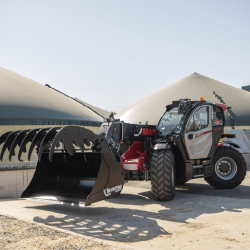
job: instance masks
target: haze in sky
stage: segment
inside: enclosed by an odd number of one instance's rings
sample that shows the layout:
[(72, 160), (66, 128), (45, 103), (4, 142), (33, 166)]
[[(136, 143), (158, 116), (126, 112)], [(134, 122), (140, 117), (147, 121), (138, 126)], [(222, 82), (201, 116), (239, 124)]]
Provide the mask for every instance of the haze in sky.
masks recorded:
[(38, 1), (30, 0), (0, 0), (0, 66), (15, 72), (43, 84), (47, 83), (66, 94), (107, 110), (119, 112), (126, 107), (190, 74), (195, 72), (239, 88), (245, 85), (250, 85), (250, 1), (244, 0), (212, 0), (208, 1), (192, 0), (177, 0), (173, 1), (161, 0), (105, 0), (86, 1), (82, 0), (65, 1), (61, 0), (42, 0)]

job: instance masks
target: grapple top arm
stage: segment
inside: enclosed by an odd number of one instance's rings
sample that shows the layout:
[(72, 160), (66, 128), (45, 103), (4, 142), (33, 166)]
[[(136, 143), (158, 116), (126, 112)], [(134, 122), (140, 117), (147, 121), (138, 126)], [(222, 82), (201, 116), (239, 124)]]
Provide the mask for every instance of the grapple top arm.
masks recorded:
[(96, 134), (89, 130), (83, 127), (75, 126), (67, 126), (63, 127), (46, 128), (29, 130), (17, 131), (13, 131), (7, 132), (0, 137), (0, 146), (3, 142), (3, 146), (0, 155), (0, 160), (3, 160), (4, 153), (8, 150), (9, 152), (9, 161), (15, 154), (15, 148), (19, 145), (18, 160), (21, 161), (21, 156), (23, 152), (26, 152), (26, 147), (29, 142), (32, 142), (28, 150), (28, 160), (30, 160), (33, 151), (36, 146), (38, 150), (38, 160), (41, 161), (42, 155), (44, 152), (49, 150), (49, 160), (51, 161), (56, 148), (62, 143), (64, 146), (64, 150), (72, 156), (75, 150), (74, 145), (78, 146), (81, 152), (83, 152), (86, 150), (86, 146), (88, 147), (92, 144), (92, 149), (97, 152), (109, 150), (109, 146), (106, 141), (104, 134)]

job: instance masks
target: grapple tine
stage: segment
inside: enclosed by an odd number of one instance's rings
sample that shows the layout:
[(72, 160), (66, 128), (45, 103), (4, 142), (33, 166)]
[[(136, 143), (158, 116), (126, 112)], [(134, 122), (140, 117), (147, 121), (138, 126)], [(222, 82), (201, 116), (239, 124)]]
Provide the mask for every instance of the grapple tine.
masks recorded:
[[(73, 155), (73, 151), (74, 149), (73, 144), (75, 140), (77, 147), (78, 145), (83, 153), (85, 149), (84, 144), (84, 137), (85, 137), (89, 136), (92, 132), (89, 130), (81, 127), (75, 126), (68, 126), (66, 127), (62, 127), (58, 133), (56, 135), (52, 143), (49, 155), (49, 160), (52, 161), (52, 157), (54, 152), (55, 147), (60, 141), (63, 142), (65, 147), (67, 151), (70, 155)], [(86, 131), (88, 131), (88, 135), (87, 136)]]
[(60, 132), (66, 127), (62, 127), (55, 136), (51, 145), (50, 151), (49, 154), (49, 161), (52, 161), (52, 159), (55, 147), (57, 146), (60, 141), (63, 142), (62, 138), (59, 138), (61, 137), (57, 135), (61, 133)]
[(87, 144), (85, 145), (90, 146), (91, 145), (89, 140), (86, 138), (84, 138), (84, 144)]
[(0, 141), (0, 145), (5, 142), (8, 137), (13, 131), (8, 131), (10, 132), (7, 132), (2, 135), (1, 134)]
[(85, 130), (87, 129), (78, 129), (78, 135), (82, 135), (81, 136), (77, 136), (75, 139), (75, 140), (77, 144), (80, 148), (83, 153), (85, 149), (84, 143), (85, 144), (87, 144), (85, 145), (90, 146), (90, 142), (89, 141), (86, 137), (85, 133), (87, 132)]
[(46, 134), (46, 132), (51, 128), (43, 128), (45, 129), (40, 129), (33, 139), (31, 145), (29, 149), (28, 155), (28, 159), (30, 162), (31, 155), (34, 148), (38, 143), (39, 142), (41, 142), (43, 138)]
[(3, 146), (0, 157), (1, 162), (3, 160), (3, 156), (7, 148), (9, 151), (13, 141), (19, 133), (21, 131), (15, 131), (10, 133), (5, 141), (5, 144), (4, 142)]
[(54, 138), (57, 133), (57, 130), (61, 129), (61, 127), (54, 127), (53, 129), (52, 127), (44, 137), (40, 145), (39, 151), (38, 154), (38, 160), (41, 161), (42, 155), (43, 152), (46, 147), (46, 143), (47, 144)]
[(21, 158), (22, 153), (25, 152), (26, 152), (26, 147), (27, 143), (28, 143), (32, 141), (36, 134), (40, 129), (34, 129), (30, 131), (26, 134), (26, 135), (22, 142), (21, 143), (18, 155), (18, 160), (21, 161), (22, 161)]
[(21, 144), (26, 135), (30, 130), (30, 129), (28, 130), (24, 130), (19, 133), (14, 140), (10, 148), (9, 153), (9, 160), (11, 161), (12, 156), (16, 155), (15, 154), (15, 149), (18, 144), (20, 148), (20, 146)]

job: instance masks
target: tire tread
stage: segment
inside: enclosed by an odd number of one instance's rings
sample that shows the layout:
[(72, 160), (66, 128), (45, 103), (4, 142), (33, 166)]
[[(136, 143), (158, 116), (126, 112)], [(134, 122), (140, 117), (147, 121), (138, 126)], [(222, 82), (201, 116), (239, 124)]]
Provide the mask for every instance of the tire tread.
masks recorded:
[(172, 171), (174, 171), (172, 165), (174, 166), (174, 157), (172, 151), (168, 150), (161, 150), (159, 151), (154, 151), (151, 158), (151, 189), (153, 197), (156, 200), (164, 201), (173, 199), (175, 194), (174, 187), (174, 183), (172, 183)]

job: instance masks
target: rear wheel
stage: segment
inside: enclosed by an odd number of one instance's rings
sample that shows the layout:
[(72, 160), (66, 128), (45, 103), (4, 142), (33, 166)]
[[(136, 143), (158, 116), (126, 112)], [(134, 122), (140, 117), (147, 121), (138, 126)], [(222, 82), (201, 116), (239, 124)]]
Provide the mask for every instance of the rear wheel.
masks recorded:
[(158, 151), (153, 151), (153, 153), (151, 159), (151, 187), (153, 198), (156, 200), (160, 200), (162, 201), (167, 200), (171, 200), (174, 198), (175, 194), (175, 179), (174, 160), (174, 156), (171, 150), (160, 150)]
[(206, 177), (205, 180), (212, 186), (219, 189), (229, 189), (234, 188), (241, 184), (245, 177), (247, 169), (245, 160), (241, 153), (231, 147), (218, 147), (215, 154), (214, 159), (214, 164), (215, 168), (214, 175), (210, 177)]

